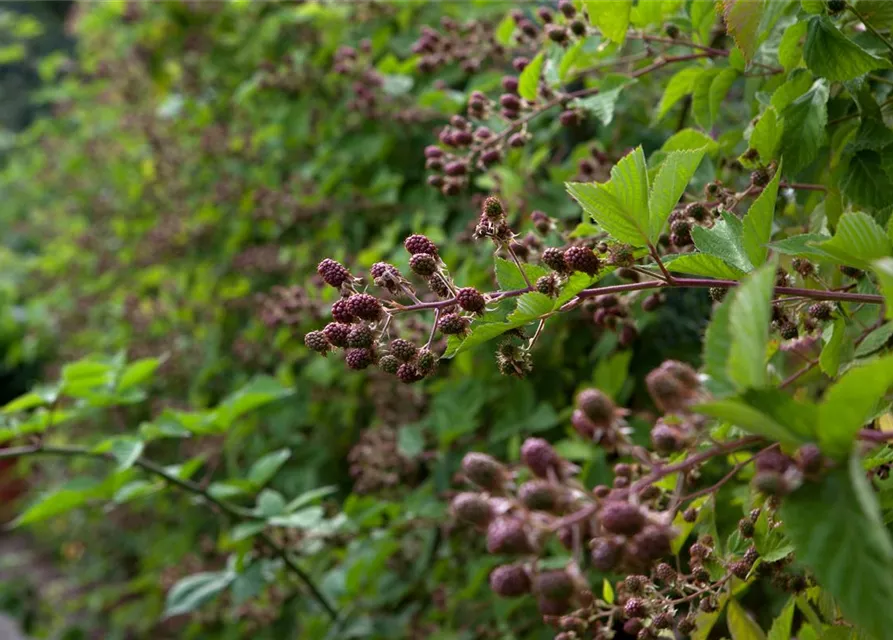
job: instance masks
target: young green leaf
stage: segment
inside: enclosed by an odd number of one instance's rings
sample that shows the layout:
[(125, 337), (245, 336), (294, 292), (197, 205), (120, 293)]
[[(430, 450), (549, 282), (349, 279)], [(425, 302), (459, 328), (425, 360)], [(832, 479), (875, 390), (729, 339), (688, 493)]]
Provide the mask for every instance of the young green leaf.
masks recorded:
[(701, 75), (704, 70), (701, 66), (691, 66), (681, 70), (671, 77), (665, 89), (660, 101), (655, 117), (656, 121), (662, 119), (671, 108), (685, 96), (691, 94), (694, 88), (694, 83)]
[(793, 618), (795, 610), (795, 601), (792, 597), (784, 607), (781, 612), (773, 621), (768, 633), (767, 640), (790, 640)]
[(535, 101), (537, 97), (537, 93), (544, 61), (544, 53), (540, 51), (527, 65), (523, 70), (519, 76), (518, 85), (518, 94), (523, 98), (531, 102)]
[(888, 355), (865, 365), (851, 368), (838, 379), (827, 391), (820, 406), (819, 415), (819, 443), (823, 451), (830, 456), (843, 458), (848, 455), (858, 432), (874, 413), (880, 400), (893, 384), (893, 355)]
[(786, 29), (782, 36), (778, 50), (779, 61), (786, 72), (790, 72), (793, 68), (797, 67), (802, 59), (802, 40), (806, 35), (808, 27), (808, 23), (804, 22), (797, 22)]
[(611, 88), (600, 89), (599, 93), (594, 95), (582, 98), (578, 98), (571, 101), (570, 106), (575, 107), (579, 107), (592, 114), (605, 126), (609, 125), (613, 120), (616, 104), (623, 89), (632, 84), (634, 81), (625, 80), (625, 81)]
[(825, 374), (831, 377), (836, 377), (841, 364), (844, 358), (844, 345), (849, 344), (845, 342), (847, 330), (846, 323), (843, 318), (837, 318), (835, 321), (831, 330), (831, 337), (825, 344), (822, 349), (819, 360), (820, 367)]
[(692, 111), (696, 121), (702, 128), (709, 130), (718, 116), (720, 107), (729, 90), (739, 74), (733, 69), (728, 68), (724, 69), (705, 69), (693, 84)]
[(766, 381), (766, 356), (769, 337), (769, 324), (771, 317), (771, 299), (774, 286), (775, 272), (774, 260), (761, 267), (745, 280), (733, 293), (733, 301), (730, 320), (733, 339), (727, 365), (730, 377), (739, 389), (762, 387)]
[[(779, 166), (773, 178), (749, 209), (743, 220), (742, 244), (751, 263), (755, 265), (759, 265), (766, 261), (768, 253), (768, 243), (771, 237), (774, 214), (780, 177), (782, 173), (782, 167)], [(770, 108), (766, 113), (772, 113)]]
[(870, 270), (872, 262), (890, 256), (893, 246), (880, 225), (870, 215), (860, 212), (847, 212), (842, 215), (839, 221), (835, 235), (830, 239), (816, 246), (844, 264)]
[(727, 610), (727, 623), (733, 640), (766, 640), (766, 636), (759, 625), (747, 613), (736, 599), (730, 599)]
[(620, 44), (624, 42), (629, 24), (632, 5), (632, 0), (584, 0), (584, 6), (591, 22), (600, 30), (605, 37), (612, 41)]
[[(785, 108), (782, 114), (784, 118), (784, 130), (782, 136), (781, 153), (789, 174), (796, 174), (815, 159), (820, 148), (825, 145), (827, 138), (825, 130), (827, 122), (827, 110), (826, 106), (830, 93), (826, 81), (820, 80), (815, 82), (811, 88)], [(779, 108), (773, 101), (773, 106)]]
[(877, 277), (881, 291), (885, 299), (885, 319), (893, 319), (893, 258), (886, 257), (873, 262), (873, 270)]
[(695, 225), (690, 232), (695, 245), (701, 252), (717, 257), (734, 267), (748, 273), (755, 267), (749, 258), (744, 246), (744, 231), (742, 221), (729, 212), (723, 212), (722, 219), (716, 222), (711, 229)]
[(649, 212), (649, 226), (650, 230), (649, 239), (652, 243), (656, 243), (666, 224), (667, 218), (679, 201), (704, 156), (705, 148), (693, 151), (679, 151), (669, 153), (661, 165), (651, 187), (648, 204)]
[(796, 548), (797, 559), (812, 570), (821, 586), (837, 600), (845, 616), (875, 638), (893, 638), (889, 622), (888, 607), (893, 598), (893, 545), (882, 522), (876, 501), (857, 458), (851, 458), (849, 472), (843, 468), (830, 472), (819, 481), (806, 483), (782, 502), (781, 513), (786, 531)]
[[(517, 265), (512, 261), (497, 257), (495, 259), (495, 273), (498, 285), (503, 290), (524, 289), (527, 285)], [(551, 273), (550, 270), (542, 266), (526, 263), (521, 264), (529, 280), (534, 284), (538, 278)]]
[(854, 79), (874, 69), (893, 67), (888, 59), (873, 55), (842, 34), (826, 15), (818, 15), (810, 18), (806, 39), (803, 50), (803, 57), (810, 71), (833, 82), (841, 82)]
[(668, 270), (674, 273), (679, 273), (724, 279), (739, 280), (746, 275), (746, 273), (715, 256), (702, 253), (690, 253), (668, 258), (663, 261)]
[(760, 117), (750, 136), (749, 143), (750, 147), (756, 149), (759, 153), (761, 161), (766, 164), (775, 159), (780, 142), (783, 129), (783, 124), (779, 122), (776, 110), (772, 107), (768, 107)]

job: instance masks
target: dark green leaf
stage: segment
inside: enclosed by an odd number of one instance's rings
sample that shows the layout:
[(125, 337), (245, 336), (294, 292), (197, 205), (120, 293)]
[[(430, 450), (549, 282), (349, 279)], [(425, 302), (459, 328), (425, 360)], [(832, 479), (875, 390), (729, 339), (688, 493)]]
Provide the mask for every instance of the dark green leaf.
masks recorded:
[(829, 96), (829, 90), (826, 82), (821, 80), (814, 83), (811, 89), (795, 100), (785, 108), (782, 114), (784, 118), (784, 130), (782, 136), (781, 151), (787, 170), (794, 175), (816, 159), (819, 149), (826, 144), (827, 139), (825, 128), (827, 121), (827, 111), (826, 106)]
[(872, 70), (882, 68), (890, 68), (891, 64), (887, 59), (875, 56), (866, 51), (842, 34), (826, 15), (818, 15), (810, 18), (803, 54), (807, 67), (815, 74), (831, 81), (841, 82), (854, 79)]
[(743, 227), (742, 244), (751, 263), (755, 265), (762, 264), (767, 259), (768, 251), (768, 243), (771, 237), (779, 182), (783, 167), (779, 167), (773, 178), (760, 195), (751, 206), (743, 220)]
[(281, 385), (276, 379), (269, 376), (258, 376), (246, 385), (223, 400), (215, 411), (215, 422), (221, 430), (225, 430), (237, 419), (245, 414), (289, 395), (294, 391)]
[(847, 327), (843, 318), (837, 318), (833, 325), (830, 339), (826, 343), (823, 347), (820, 356), (819, 363), (823, 372), (830, 377), (836, 377), (843, 359)]
[(703, 128), (709, 130), (718, 116), (721, 105), (726, 95), (739, 74), (733, 69), (705, 69), (694, 83), (692, 97), (692, 111), (696, 121)]
[(792, 429), (778, 422), (762, 411), (752, 406), (743, 399), (728, 398), (724, 400), (716, 400), (694, 406), (695, 411), (739, 427), (753, 434), (763, 436), (770, 440), (789, 445), (798, 445), (808, 441), (803, 436), (797, 433)]
[(258, 459), (251, 467), (248, 473), (248, 479), (254, 484), (259, 487), (269, 482), (286, 461), (291, 457), (291, 451), (288, 449), (281, 449), (265, 455)]
[(890, 203), (890, 194), (893, 190), (893, 179), (884, 171), (881, 154), (876, 151), (864, 150), (858, 152), (850, 158), (849, 164), (840, 180), (840, 189), (852, 202), (868, 209), (881, 209)]
[(868, 334), (855, 350), (855, 357), (859, 358), (863, 358), (877, 351), (886, 345), (893, 334), (893, 322), (887, 322), (882, 325)]
[(766, 381), (766, 369), (767, 347), (769, 339), (769, 324), (771, 317), (771, 302), (775, 276), (775, 263), (771, 262), (761, 267), (746, 279), (732, 292), (733, 298), (730, 320), (733, 339), (727, 365), (730, 377), (739, 389), (756, 388), (762, 387)]

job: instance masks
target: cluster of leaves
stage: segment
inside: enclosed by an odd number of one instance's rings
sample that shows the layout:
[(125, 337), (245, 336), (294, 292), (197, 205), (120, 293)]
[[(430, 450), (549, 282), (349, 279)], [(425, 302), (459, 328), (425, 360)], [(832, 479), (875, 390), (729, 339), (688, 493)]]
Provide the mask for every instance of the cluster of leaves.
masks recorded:
[(7, 367), (39, 362), (48, 381), (6, 404), (0, 416), (0, 458), (31, 484), (13, 520), (52, 548), (64, 547), (66, 568), (90, 595), (41, 610), (35, 634), (59, 631), (75, 609), (80, 624), (107, 637), (494, 638), (709, 637), (892, 637), (883, 606), (893, 593), (890, 388), (893, 384), (893, 238), (890, 103), (893, 12), (878, 0), (562, 0), (556, 3), (202, 3), (185, 0), (166, 3), (83, 3), (71, 17), (77, 52), (41, 60), (41, 100), (55, 112), (13, 138), (0, 179), (4, 191), (3, 314)]

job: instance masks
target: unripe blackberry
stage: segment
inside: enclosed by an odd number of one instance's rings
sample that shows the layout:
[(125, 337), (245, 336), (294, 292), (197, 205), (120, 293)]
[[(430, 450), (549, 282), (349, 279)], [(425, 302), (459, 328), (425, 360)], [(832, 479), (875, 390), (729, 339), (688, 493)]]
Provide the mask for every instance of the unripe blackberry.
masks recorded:
[(349, 368), (355, 370), (361, 370), (366, 368), (372, 364), (374, 359), (371, 350), (364, 348), (356, 348), (348, 351), (346, 355), (346, 363)]
[(359, 324), (357, 325), (353, 325), (347, 337), (347, 346), (354, 348), (367, 348), (371, 347), (374, 341), (374, 335), (371, 329), (366, 324)]
[(489, 140), (493, 135), (492, 131), (488, 127), (483, 126), (476, 128), (474, 135), (476, 139), (483, 140)]
[(666, 583), (670, 583), (676, 580), (677, 574), (675, 570), (668, 563), (659, 563), (655, 569), (655, 577), (659, 580)]
[(500, 491), (505, 483), (507, 476), (507, 471), (496, 459), (489, 455), (477, 452), (470, 452), (465, 455), (462, 461), (462, 468), (465, 475), (470, 481), (483, 489), (491, 491)]
[(714, 182), (710, 182), (705, 187), (705, 194), (709, 197), (714, 197), (718, 195), (721, 189), (721, 184)]
[(582, 390), (578, 395), (576, 401), (577, 406), (597, 428), (609, 428), (613, 423), (615, 418), (616, 408), (610, 397), (598, 389), (592, 388)]
[(512, 94), (506, 93), (501, 95), (499, 101), (501, 106), (506, 109), (512, 111), (516, 111), (520, 110), (521, 106), (521, 102), (518, 96)]
[(699, 603), (698, 608), (702, 611), (706, 613), (711, 613), (718, 610), (718, 605), (714, 596), (709, 595), (701, 599)]
[(648, 580), (646, 576), (640, 575), (630, 575), (625, 578), (624, 583), (625, 586), (628, 591), (633, 594), (640, 594), (643, 592)]
[(561, 13), (567, 18), (573, 18), (576, 14), (576, 8), (571, 0), (561, 0), (558, 4), (558, 8)]
[(505, 209), (500, 199), (494, 196), (489, 196), (483, 201), (482, 212), (487, 218), (502, 218), (505, 214)]
[(709, 294), (712, 300), (716, 302), (722, 302), (728, 292), (728, 288), (718, 287), (711, 287), (709, 290)]
[(533, 480), (522, 484), (518, 491), (518, 498), (527, 508), (532, 510), (549, 512), (554, 511), (559, 507), (560, 498), (556, 487), (547, 481), (543, 480)]
[(505, 92), (512, 94), (516, 94), (518, 89), (519, 83), (517, 76), (511, 76), (507, 75), (502, 77), (501, 82), (502, 87)]
[(792, 262), (792, 268), (804, 278), (807, 278), (811, 276), (815, 273), (815, 265), (808, 260), (801, 258), (794, 258)]
[(521, 565), (502, 565), (494, 569), (489, 576), (489, 583), (492, 590), (500, 597), (519, 597), (529, 592), (531, 588), (531, 584), (529, 576), (525, 568)]
[(640, 618), (633, 618), (625, 621), (622, 628), (624, 634), (637, 638), (639, 633), (643, 630), (643, 624)]
[(692, 507), (688, 507), (682, 514), (684, 521), (688, 523), (692, 523), (696, 521), (698, 517), (698, 510)]
[(437, 365), (437, 356), (428, 349), (424, 348), (418, 352), (416, 365), (423, 375), (427, 375), (434, 371)]
[(839, 269), (842, 274), (854, 279), (860, 279), (864, 275), (863, 271), (853, 267), (841, 265)]
[(323, 330), (325, 337), (329, 344), (338, 347), (347, 347), (351, 329), (350, 325), (339, 323), (329, 323)]
[(687, 636), (693, 632), (697, 627), (697, 623), (695, 617), (692, 615), (688, 615), (683, 618), (677, 622), (677, 630), (682, 634)]
[(477, 313), (481, 312), (486, 307), (486, 301), (481, 293), (476, 289), (472, 287), (465, 287), (458, 290), (456, 298), (458, 303), (461, 308), (467, 311)]
[(480, 157), (480, 162), (486, 167), (494, 165), (500, 162), (502, 158), (501, 150), (497, 149), (491, 149), (482, 153)]
[(545, 440), (541, 438), (527, 438), (522, 445), (521, 450), (521, 460), (531, 471), (535, 475), (541, 478), (547, 478), (549, 474), (550, 469), (560, 476), (561, 466), (561, 459), (550, 444)]
[(831, 319), (833, 315), (833, 306), (828, 302), (818, 302), (808, 307), (808, 314), (813, 318), (820, 321), (826, 321)]
[(559, 273), (567, 273), (569, 270), (568, 265), (565, 259), (565, 254), (559, 249), (550, 247), (544, 250), (541, 257), (543, 263), (550, 268)]
[(631, 542), (637, 551), (636, 555), (640, 560), (652, 561), (670, 554), (671, 550), (672, 534), (671, 530), (666, 527), (655, 525), (647, 525), (642, 531), (635, 536)]
[(605, 530), (616, 534), (630, 536), (640, 532), (645, 523), (645, 516), (639, 506), (622, 501), (612, 501), (604, 504), (599, 512), (599, 520), (601, 525)]
[(508, 141), (508, 145), (512, 148), (519, 148), (524, 146), (526, 142), (526, 137), (521, 133), (515, 133), (509, 137)]
[(620, 267), (630, 267), (634, 265), (635, 261), (635, 255), (632, 247), (626, 244), (614, 244), (609, 247), (610, 260), (613, 265)]
[(451, 298), (451, 291), (444, 278), (438, 274), (431, 275), (433, 276), (428, 277), (426, 281), (430, 290), (442, 299)]
[(679, 27), (673, 23), (669, 23), (664, 26), (664, 31), (669, 38), (674, 39), (679, 36)]
[(579, 271), (591, 276), (597, 274), (600, 268), (600, 261), (594, 252), (589, 248), (577, 246), (567, 248), (564, 253), (564, 261), (569, 269), (573, 271)]
[(688, 220), (676, 220), (672, 222), (670, 226), (671, 234), (676, 237), (690, 238), (691, 225)]
[(396, 374), (401, 363), (394, 355), (386, 354), (379, 359), (378, 366), (384, 372), (390, 374)]
[(441, 188), (444, 184), (444, 178), (439, 175), (430, 175), (427, 179), (427, 184), (432, 187), (437, 188)]
[(622, 546), (616, 540), (605, 538), (596, 538), (593, 543), (591, 554), (594, 569), (605, 572), (611, 571), (616, 567), (620, 558)]
[(382, 312), (382, 306), (378, 299), (371, 295), (367, 294), (356, 294), (347, 299), (349, 312), (361, 319), (372, 321), (380, 319)]
[(702, 561), (708, 558), (711, 552), (709, 548), (700, 542), (694, 542), (689, 548), (689, 554), (693, 560)]
[(459, 494), (452, 500), (451, 507), (453, 513), (458, 520), (477, 526), (483, 527), (489, 524), (493, 518), (493, 510), (488, 500), (478, 493), (464, 492)]
[(742, 580), (746, 580), (752, 566), (743, 561), (735, 561), (728, 566), (729, 572), (736, 577)]
[(560, 44), (566, 42), (568, 37), (566, 29), (560, 25), (552, 24), (546, 25), (545, 31), (548, 38), (553, 41)]
[(559, 289), (559, 285), (557, 277), (553, 274), (549, 274), (538, 278), (535, 284), (536, 291), (550, 297), (554, 297), (557, 296)]
[(657, 629), (668, 629), (672, 626), (673, 622), (673, 618), (669, 613), (665, 612), (661, 612), (652, 617), (652, 626)]
[(559, 115), (559, 121), (562, 126), (569, 127), (579, 126), (581, 120), (580, 113), (572, 109), (563, 111)]
[(768, 172), (764, 169), (757, 169), (751, 173), (750, 180), (752, 185), (759, 187), (764, 187), (769, 184), (771, 179)]
[(356, 317), (349, 311), (348, 303), (347, 299), (342, 298), (335, 302), (332, 307), (332, 316), (335, 321), (339, 323), (349, 324), (355, 321)]
[(417, 253), (410, 258), (409, 265), (411, 270), (415, 273), (421, 276), (426, 277), (430, 276), (436, 272), (437, 268), (437, 261), (435, 257), (429, 254), (423, 253)]
[(693, 202), (686, 206), (684, 210), (686, 216), (687, 216), (698, 222), (702, 222), (708, 219), (710, 215), (709, 209), (701, 202)]
[(580, 37), (586, 35), (587, 31), (586, 23), (582, 20), (576, 19), (571, 21), (569, 26), (571, 31), (575, 36)]
[(454, 162), (447, 163), (444, 168), (444, 173), (448, 176), (456, 177), (459, 176), (463, 176), (467, 174), (467, 164), (463, 161), (452, 161)]
[(643, 310), (647, 312), (651, 312), (659, 308), (663, 301), (663, 297), (658, 293), (654, 293), (649, 295), (643, 300), (642, 305)]
[(398, 338), (392, 341), (389, 347), (390, 353), (403, 362), (408, 362), (414, 359), (417, 353), (417, 347), (407, 340)]
[(313, 351), (320, 353), (326, 353), (330, 350), (330, 345), (325, 335), (322, 331), (311, 331), (305, 335), (304, 342), (307, 347)]
[(709, 572), (703, 565), (696, 564), (691, 566), (691, 572), (692, 578), (695, 582), (702, 583), (708, 583), (712, 580)]
[(814, 444), (807, 444), (800, 447), (797, 452), (797, 459), (798, 465), (803, 472), (808, 475), (813, 475), (819, 473), (822, 469), (824, 465), (824, 458), (819, 448)]
[(320, 262), (317, 268), (318, 273), (326, 283), (333, 287), (337, 288), (351, 279), (350, 273), (343, 265), (332, 259), (327, 258)]
[(615, 477), (613, 481), (613, 487), (616, 489), (622, 489), (627, 488), (630, 484), (630, 480), (628, 477), (624, 477), (620, 476), (621, 477)]
[(454, 313), (442, 315), (437, 324), (437, 328), (445, 335), (460, 335), (465, 333), (469, 324), (469, 319)]
[(542, 597), (537, 599), (537, 605), (539, 613), (544, 617), (553, 617), (562, 616), (572, 610), (572, 606), (569, 600), (554, 600)]
[(627, 600), (624, 606), (624, 615), (630, 619), (634, 619), (647, 617), (648, 613), (647, 605), (643, 599), (634, 597)]
[(436, 245), (424, 235), (414, 234), (406, 238), (403, 245), (409, 254), (414, 255), (423, 253), (433, 256), (438, 256), (438, 251)]
[(607, 497), (611, 494), (611, 488), (605, 485), (598, 485), (593, 488), (592, 492), (594, 496), (598, 498), (603, 499)]
[(517, 22), (518, 27), (524, 35), (530, 38), (535, 38), (538, 33), (536, 26), (533, 22), (524, 19)]
[(755, 525), (753, 521), (748, 518), (744, 518), (738, 521), (738, 530), (741, 536), (745, 538), (753, 538), (755, 531)]
[(633, 344), (638, 336), (638, 332), (633, 324), (626, 323), (621, 326), (618, 338), (618, 343), (621, 348), (628, 348)]
[(665, 455), (679, 451), (683, 448), (685, 444), (682, 435), (679, 430), (670, 425), (662, 422), (657, 422), (651, 430), (651, 441), (656, 451), (661, 454)]
[(523, 524), (521, 520), (512, 516), (501, 516), (489, 524), (487, 531), (487, 548), (489, 553), (496, 554), (531, 554), (534, 550)]
[(788, 320), (784, 320), (777, 323), (777, 326), (779, 334), (783, 339), (788, 340), (797, 339), (799, 332), (796, 324)]
[(528, 58), (521, 56), (512, 59), (512, 66), (515, 71), (520, 73), (530, 62)]
[(564, 570), (553, 570), (551, 571), (544, 571), (535, 575), (533, 579), (533, 592), (539, 596), (552, 600), (567, 600), (573, 597), (576, 590), (574, 582), (570, 575)]
[(768, 496), (781, 497), (788, 494), (791, 488), (783, 475), (776, 471), (765, 471), (756, 473), (753, 479), (753, 485), (756, 490)]
[(553, 21), (553, 17), (552, 13), (548, 8), (544, 7), (539, 7), (537, 10), (537, 15), (543, 23), (550, 23)]
[(397, 378), (404, 383), (409, 384), (420, 381), (424, 377), (416, 366), (408, 363), (404, 363), (399, 366), (396, 373)]

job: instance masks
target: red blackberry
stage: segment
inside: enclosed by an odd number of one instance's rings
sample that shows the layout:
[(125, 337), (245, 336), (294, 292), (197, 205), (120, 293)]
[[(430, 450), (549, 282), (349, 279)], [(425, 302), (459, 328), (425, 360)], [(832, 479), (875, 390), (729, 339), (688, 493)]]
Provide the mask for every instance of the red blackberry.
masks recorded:
[(833, 306), (827, 302), (818, 302), (808, 307), (808, 315), (817, 320), (824, 321), (830, 320), (833, 315)]
[(648, 613), (648, 609), (645, 601), (639, 598), (629, 598), (624, 605), (624, 615), (630, 619), (635, 619), (647, 617)]
[(342, 298), (335, 302), (332, 307), (332, 317), (336, 322), (349, 324), (355, 321), (356, 317), (350, 312), (347, 299)]
[(453, 513), (457, 519), (473, 525), (482, 527), (488, 525), (493, 518), (493, 510), (488, 500), (483, 496), (477, 493), (469, 492), (464, 492), (457, 495), (451, 502), (451, 508)]
[(468, 327), (469, 322), (468, 318), (452, 313), (443, 315), (438, 322), (437, 327), (444, 335), (455, 335), (464, 334)]
[(367, 294), (358, 294), (348, 298), (348, 310), (354, 315), (365, 320), (374, 321), (378, 320), (382, 314), (382, 306), (378, 299), (371, 295)]
[(400, 360), (404, 362), (408, 362), (414, 359), (417, 353), (417, 347), (407, 340), (398, 338), (392, 341), (389, 348), (391, 354), (392, 354)]
[(398, 277), (400, 274), (397, 268), (388, 263), (382, 262), (377, 262), (370, 268), (370, 274), (375, 281), (385, 276)]
[(371, 329), (365, 324), (353, 325), (348, 335), (347, 342), (347, 347), (358, 348), (367, 348), (371, 347), (374, 341), (374, 335)]
[(500, 199), (494, 196), (490, 196), (483, 201), (482, 212), (487, 218), (499, 218), (505, 215), (505, 209)]
[(427, 279), (428, 288), (439, 297), (443, 299), (451, 297), (451, 291), (444, 278), (438, 274), (434, 274)]
[(647, 312), (652, 312), (658, 308), (659, 308), (663, 301), (662, 297), (659, 293), (651, 294), (644, 299), (642, 303), (642, 309)]
[(463, 309), (470, 312), (479, 313), (484, 309), (486, 302), (482, 294), (476, 289), (472, 287), (465, 287), (458, 290), (456, 298), (459, 306)]
[(433, 256), (438, 256), (438, 251), (436, 245), (424, 235), (416, 234), (414, 235), (408, 236), (404, 242), (405, 249), (412, 255), (423, 253), (429, 254)]
[(543, 263), (550, 268), (559, 273), (567, 273), (569, 270), (567, 262), (565, 260), (564, 252), (557, 248), (550, 247), (544, 250), (541, 257)]
[(330, 345), (325, 335), (322, 331), (313, 331), (306, 334), (304, 338), (304, 342), (307, 347), (313, 351), (320, 353), (325, 353), (329, 351)]
[(621, 550), (621, 546), (616, 540), (608, 538), (596, 538), (593, 543), (591, 554), (593, 565), (597, 570), (605, 572), (612, 571), (617, 565), (620, 558)]
[(416, 366), (408, 363), (404, 363), (399, 366), (396, 373), (397, 377), (404, 383), (409, 384), (419, 381), (424, 377)]
[(636, 551), (636, 556), (640, 559), (649, 563), (670, 554), (672, 538), (671, 532), (667, 527), (656, 525), (647, 525), (644, 529), (633, 538), (631, 542)]
[(533, 592), (542, 597), (551, 600), (558, 600), (562, 601), (570, 599), (574, 594), (576, 590), (573, 580), (569, 574), (564, 570), (553, 570), (541, 572), (535, 575), (533, 581)]
[(398, 358), (392, 355), (388, 354), (381, 357), (378, 364), (379, 368), (384, 372), (390, 374), (396, 374), (401, 364)]
[(545, 440), (541, 438), (527, 438), (522, 445), (521, 450), (521, 458), (523, 462), (531, 471), (535, 475), (542, 478), (547, 478), (549, 474), (550, 469), (560, 476), (561, 466), (561, 459), (550, 444)]
[(598, 428), (603, 428), (610, 427), (614, 420), (616, 408), (612, 400), (600, 390), (593, 388), (585, 389), (577, 396), (577, 406), (594, 425)]
[(477, 452), (470, 452), (463, 457), (462, 468), (465, 475), (470, 481), (483, 489), (491, 491), (500, 491), (505, 483), (507, 476), (507, 471), (496, 459), (489, 455)]
[(417, 253), (410, 258), (409, 265), (411, 270), (418, 275), (425, 277), (433, 275), (437, 269), (437, 261), (435, 257), (426, 253)]
[(645, 523), (645, 515), (638, 506), (622, 501), (614, 501), (605, 503), (599, 512), (599, 520), (603, 528), (612, 533), (630, 536), (641, 531)]
[(503, 516), (490, 523), (487, 532), (487, 548), (490, 554), (525, 554), (532, 553), (534, 549), (528, 536), (523, 523), (520, 519), (512, 516)]
[(564, 260), (570, 270), (586, 273), (591, 276), (597, 274), (600, 268), (600, 262), (597, 256), (591, 249), (585, 247), (575, 246), (567, 249), (564, 253)]
[(349, 368), (355, 370), (361, 370), (366, 368), (373, 363), (373, 356), (371, 350), (363, 348), (358, 348), (349, 350), (346, 355), (346, 363)]
[(320, 262), (317, 268), (318, 273), (326, 283), (333, 287), (339, 287), (351, 278), (349, 271), (343, 265), (332, 259), (327, 258)]
[(350, 325), (339, 323), (329, 323), (323, 330), (325, 337), (331, 345), (338, 347), (344, 347), (348, 346), (348, 340), (351, 328)]
[(491, 588), (498, 596), (505, 597), (518, 597), (529, 592), (531, 587), (531, 583), (527, 572), (523, 566), (519, 565), (502, 565), (494, 569), (489, 576), (489, 583)]

